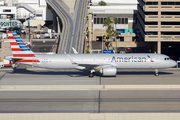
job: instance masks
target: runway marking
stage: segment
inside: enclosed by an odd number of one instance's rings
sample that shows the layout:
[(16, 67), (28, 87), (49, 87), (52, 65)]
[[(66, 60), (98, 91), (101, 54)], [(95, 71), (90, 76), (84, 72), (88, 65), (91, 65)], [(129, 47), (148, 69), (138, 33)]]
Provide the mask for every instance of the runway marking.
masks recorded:
[(74, 103), (72, 104), (28, 104), (26, 105), (18, 104), (11, 105), (7, 104), (9, 105), (2, 104), (4, 105), (0, 105), (1, 106), (84, 106), (85, 105), (90, 106), (99, 105), (97, 104), (93, 104), (95, 103), (89, 104), (81, 104), (75, 103), (77, 104)]
[(136, 106), (137, 105), (178, 105), (179, 107), (180, 104), (172, 104), (174, 103), (170, 104), (158, 104), (160, 103), (154, 104), (105, 104), (101, 103), (101, 105), (118, 105), (119, 106), (128, 105), (132, 106), (132, 105)]
[[(69, 104), (70, 103), (65, 104), (67, 103), (60, 104), (62, 103), (58, 104), (28, 104), (22, 105), (22, 103), (20, 104), (5, 104), (1, 105), (0, 103), (0, 106), (80, 106), (89, 105), (87, 106), (91, 105), (94, 106), (95, 105), (99, 105), (95, 103), (89, 104), (75, 103)], [(172, 106), (176, 105), (177, 106), (178, 105), (179, 107), (180, 104), (160, 104), (156, 103), (158, 104), (101, 104), (101, 106), (125, 106), (123, 105), (129, 106), (133, 106), (131, 105), (136, 106), (142, 105), (140, 106), (144, 105), (150, 106), (165, 105), (170, 106), (174, 105)], [(172, 110), (174, 110), (173, 108)]]
[[(2, 96), (0, 97), (4, 99), (9, 98), (15, 98), (19, 99), (22, 98), (20, 99), (27, 98), (50, 98), (63, 99), (67, 99), (72, 98), (70, 99), (74, 98), (72, 99), (76, 98), (75, 99), (87, 97), (85, 98), (98, 98), (98, 96), (70, 96), (72, 97), (66, 96)], [(1, 100), (1, 99), (0, 98), (0, 100)]]
[[(106, 99), (110, 98), (115, 99), (180, 99), (180, 96), (176, 96), (178, 95), (174, 96), (162, 96), (164, 97), (159, 96), (157, 97), (162, 97), (160, 98), (153, 98), (157, 96), (131, 96), (132, 97), (126, 96), (114, 96), (116, 97), (110, 96), (101, 96), (101, 99)], [(1, 98), (33, 98), (31, 97), (36, 98), (49, 98), (49, 97), (53, 98), (51, 97), (56, 98), (62, 98), (60, 97), (65, 98), (67, 97), (72, 98), (81, 98), (88, 97), (86, 98), (94, 97), (92, 98), (97, 97), (98, 99), (98, 95), (96, 96), (1, 96)], [(97, 91), (98, 93), (98, 90), (94, 90)], [(16, 90), (15, 92), (17, 92)], [(26, 92), (28, 92), (27, 90)], [(31, 90), (30, 92), (32, 92)]]
[[(39, 100), (45, 101), (49, 100), (53, 101), (62, 100), (67, 100), (71, 99), (72, 101), (72, 99), (77, 100), (84, 100), (91, 99), (95, 99), (99, 100), (100, 99), (102, 102), (108, 100), (112, 101), (113, 100), (117, 100), (121, 101), (124, 100), (122, 101), (129, 100), (139, 100), (137, 101), (145, 100), (145, 101), (149, 100), (153, 101), (157, 100), (161, 100), (166, 101), (164, 100), (168, 101), (167, 100), (170, 102), (173, 100), (180, 100), (180, 98), (100, 98), (98, 96), (86, 97), (88, 96), (76, 97), (61, 97), (63, 98), (57, 97), (57, 96), (52, 99), (51, 95), (50, 97), (36, 97), (37, 99), (33, 99), (32, 97), (21, 97), (23, 98), (18, 97), (14, 97), (14, 100), (13, 98), (11, 99), (6, 99), (11, 97), (9, 97), (1, 96), (1, 97), (0, 101), (4, 101), (4, 100), (8, 101), (12, 101), (16, 100), (19, 101), (17, 100), (22, 101), (27, 99), (28, 98), (32, 98), (27, 100), (33, 100), (31, 101), (37, 100), (41, 101)], [(39, 99), (37, 98), (45, 98), (43, 99)], [(45, 99), (47, 100), (44, 100)]]
[(78, 100), (80, 99), (76, 100), (65, 100), (67, 99), (63, 100), (0, 100), (0, 102), (97, 102), (100, 100), (92, 98), (94, 100), (90, 101), (92, 100), (84, 100), (82, 99)]

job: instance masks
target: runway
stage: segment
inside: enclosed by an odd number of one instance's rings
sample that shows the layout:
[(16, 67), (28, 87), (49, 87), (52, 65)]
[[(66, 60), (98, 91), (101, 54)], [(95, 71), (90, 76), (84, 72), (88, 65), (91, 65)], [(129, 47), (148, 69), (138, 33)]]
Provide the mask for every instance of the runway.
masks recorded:
[[(131, 90), (133, 89), (110, 90), (103, 89), (89, 90), (90, 89), (74, 90), (69, 89), (63, 90), (33, 90), (25, 90), (6, 89), (4, 90), (0, 90), (0, 113), (147, 113), (151, 112), (162, 113), (171, 113), (180, 112), (180, 89), (166, 89), (162, 90), (152, 89), (139, 89)], [(0, 70), (0, 85), (30, 85), (28, 86), (37, 85), (91, 85), (179, 85), (180, 83), (179, 77), (180, 79), (179, 69), (165, 69), (159, 70), (160, 77), (154, 77), (154, 70), (124, 70), (118, 71), (118, 75), (115, 77), (100, 77), (98, 73), (95, 74), (95, 77), (91, 78), (88, 77), (88, 71), (83, 72), (75, 70), (44, 70), (40, 69), (22, 70), (18, 70), (14, 71), (10, 69), (6, 70)]]
[(180, 112), (180, 93), (179, 95), (180, 90), (165, 91), (157, 90), (134, 91), (130, 90), (114, 91), (96, 91), (86, 91), (28, 91), (4, 92), (0, 91), (0, 113), (58, 113), (68, 112), (73, 113), (86, 113), (84, 112), (93, 113), (115, 113), (119, 112), (123, 113), (128, 112), (139, 112), (143, 113), (152, 112), (163, 112), (167, 113), (174, 112)]

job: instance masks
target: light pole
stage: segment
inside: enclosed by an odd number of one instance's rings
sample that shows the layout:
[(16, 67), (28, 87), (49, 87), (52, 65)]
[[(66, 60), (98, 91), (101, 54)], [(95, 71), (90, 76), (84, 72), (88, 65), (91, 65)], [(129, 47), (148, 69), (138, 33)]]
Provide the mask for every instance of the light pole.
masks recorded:
[(29, 43), (30, 41), (30, 18), (28, 23), (29, 29)]
[(118, 35), (116, 41), (116, 53), (118, 52), (117, 49), (118, 51), (117, 46), (118, 40), (120, 40), (120, 35)]
[(28, 22), (29, 32), (29, 43), (30, 41), (30, 12), (29, 14), (29, 21), (26, 22)]
[(116, 54), (117, 52), (117, 39), (115, 39), (116, 41)]
[[(102, 54), (103, 52), (103, 42), (105, 38), (106, 40), (106, 35), (104, 33), (102, 36)], [(106, 42), (105, 43), (106, 45)]]
[(102, 38), (102, 54), (103, 52), (103, 39), (105, 38)]
[(103, 52), (103, 40), (104, 40), (106, 36), (103, 34), (102, 37), (102, 54)]

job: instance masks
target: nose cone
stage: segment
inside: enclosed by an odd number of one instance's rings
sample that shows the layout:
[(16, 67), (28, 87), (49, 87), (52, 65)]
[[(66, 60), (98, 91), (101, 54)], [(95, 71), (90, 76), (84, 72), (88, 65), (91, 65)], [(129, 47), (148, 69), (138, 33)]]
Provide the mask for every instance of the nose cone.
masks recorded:
[(170, 64), (171, 67), (175, 67), (177, 64), (177, 62), (172, 60)]

